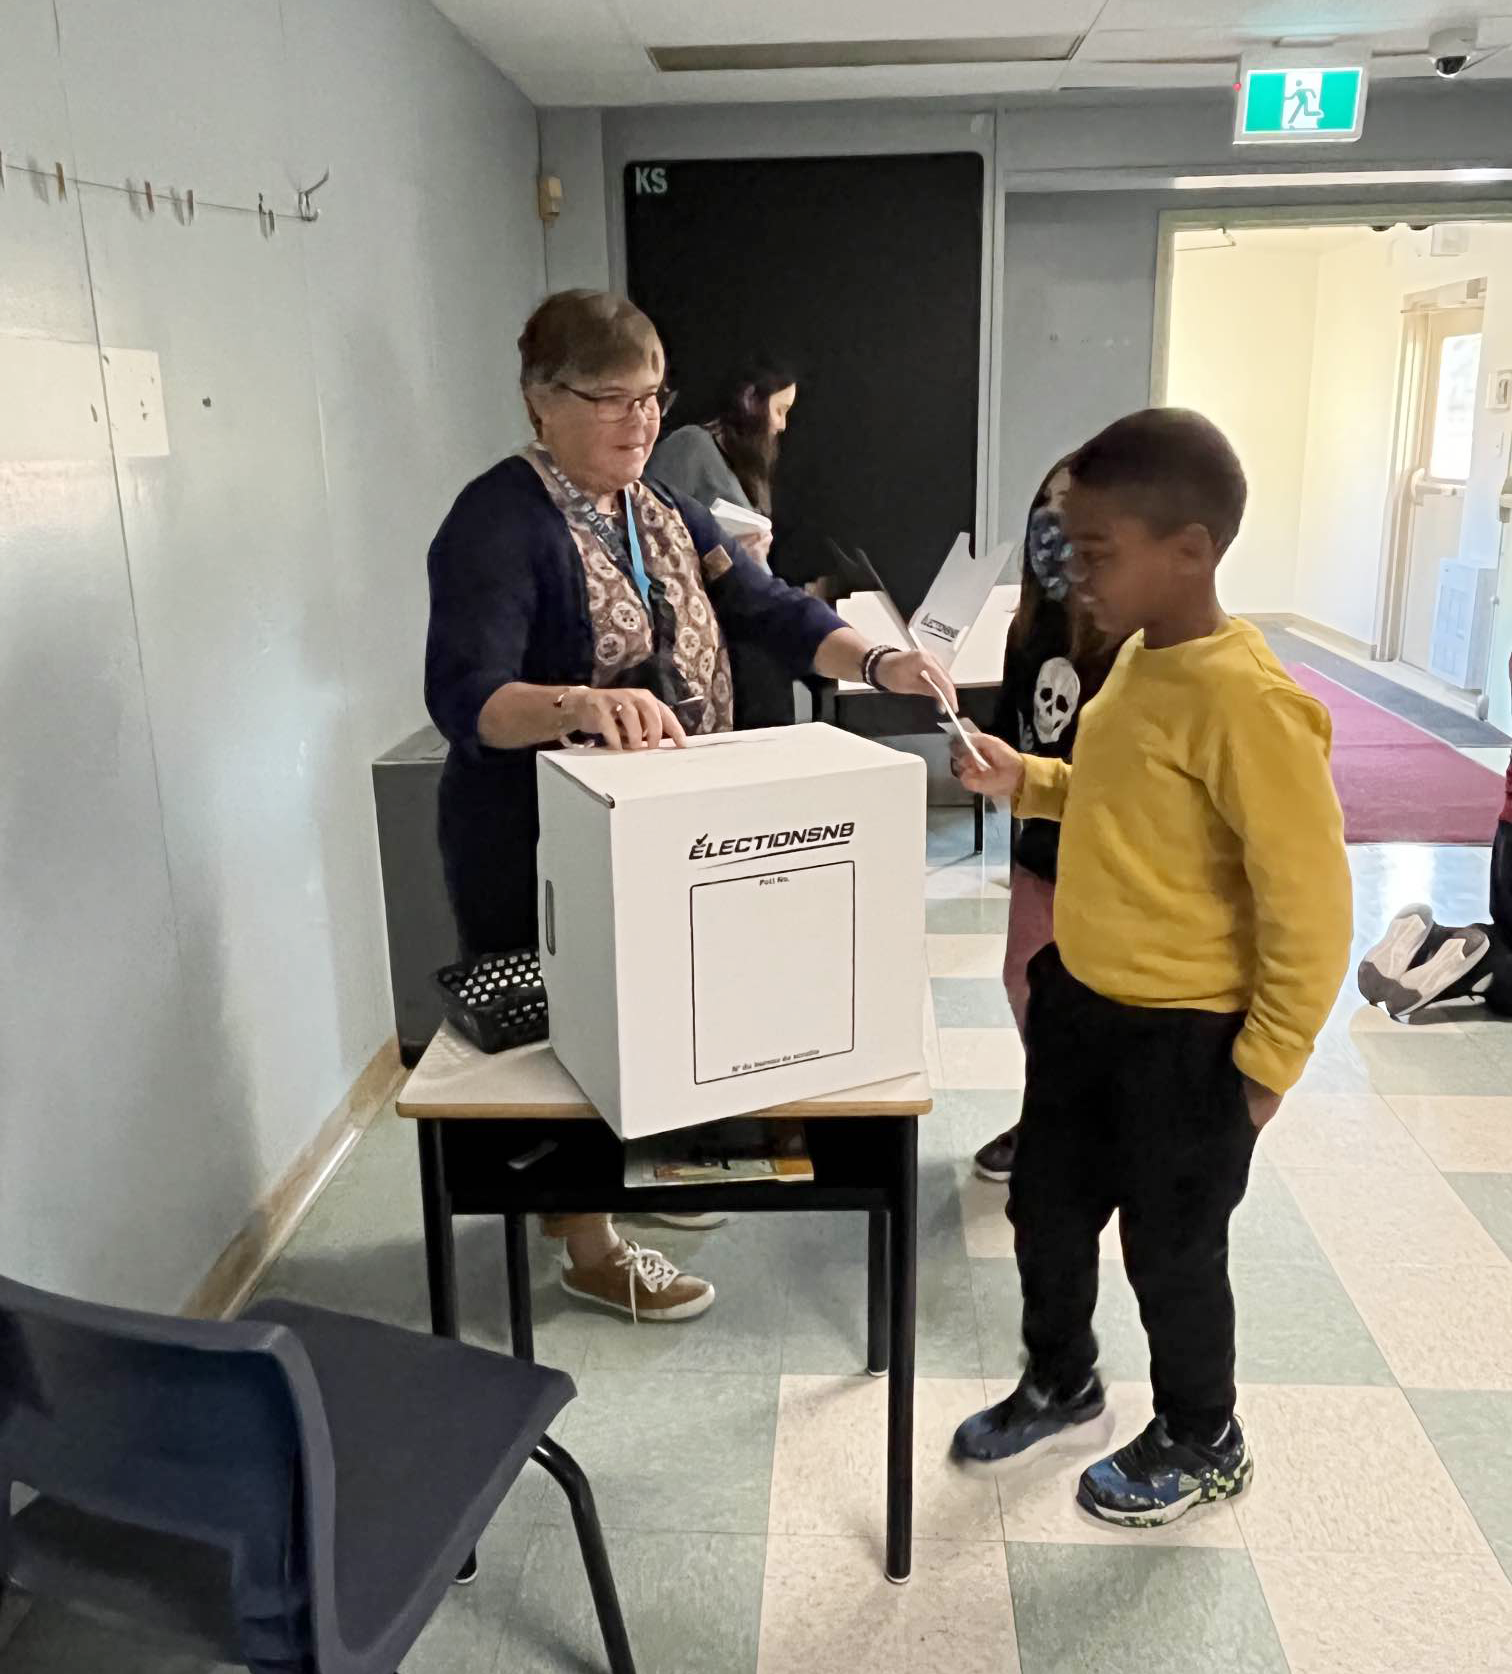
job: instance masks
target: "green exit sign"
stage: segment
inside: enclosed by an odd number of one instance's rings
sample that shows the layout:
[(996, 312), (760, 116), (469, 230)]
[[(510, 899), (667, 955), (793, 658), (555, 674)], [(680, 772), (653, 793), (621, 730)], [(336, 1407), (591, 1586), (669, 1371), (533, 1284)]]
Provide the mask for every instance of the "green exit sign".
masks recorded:
[(1235, 144), (1266, 144), (1348, 142), (1361, 137), (1368, 75), (1363, 66), (1294, 67), (1270, 63), (1244, 66), (1238, 84)]

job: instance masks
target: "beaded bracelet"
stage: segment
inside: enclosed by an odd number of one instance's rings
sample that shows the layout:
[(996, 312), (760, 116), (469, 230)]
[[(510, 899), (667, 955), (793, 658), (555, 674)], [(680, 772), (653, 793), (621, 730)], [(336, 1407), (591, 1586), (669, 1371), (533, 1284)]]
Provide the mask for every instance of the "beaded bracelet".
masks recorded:
[(868, 649), (863, 658), (861, 668), (861, 681), (879, 692), (887, 690), (880, 683), (876, 674), (877, 667), (886, 655), (897, 653), (898, 647), (886, 645), (874, 645)]

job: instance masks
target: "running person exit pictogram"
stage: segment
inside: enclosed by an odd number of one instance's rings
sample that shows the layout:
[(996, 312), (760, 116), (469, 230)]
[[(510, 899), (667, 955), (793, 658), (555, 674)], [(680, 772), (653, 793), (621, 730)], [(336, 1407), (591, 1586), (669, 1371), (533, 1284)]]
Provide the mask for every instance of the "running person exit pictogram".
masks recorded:
[(1287, 73), (1284, 100), (1283, 128), (1292, 131), (1318, 129), (1323, 121), (1322, 93), (1323, 75), (1321, 71), (1297, 71)]

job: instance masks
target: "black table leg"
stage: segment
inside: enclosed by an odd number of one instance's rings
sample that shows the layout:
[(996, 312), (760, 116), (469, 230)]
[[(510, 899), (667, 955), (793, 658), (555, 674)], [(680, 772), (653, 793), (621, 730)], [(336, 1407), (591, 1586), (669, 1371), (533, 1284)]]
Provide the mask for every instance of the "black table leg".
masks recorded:
[(985, 798), (980, 795), (973, 795), (974, 854), (982, 854), (985, 844)]
[(911, 1572), (917, 1225), (917, 1120), (910, 1117), (893, 1120), (890, 1150), (893, 1159), (892, 1204), (889, 1245), (890, 1359), (888, 1401), (888, 1466), (886, 1574), (889, 1580), (900, 1583), (909, 1579)]
[(437, 1119), (420, 1119), (417, 1123), (427, 1276), (433, 1334), (456, 1338), (459, 1334), (455, 1250), (450, 1191), (445, 1182), (441, 1122)]
[(504, 1216), (507, 1257), (507, 1278), (512, 1352), (517, 1359), (534, 1361), (531, 1287), (526, 1218), (521, 1212), (510, 1212)]
[(882, 1376), (887, 1372), (889, 1360), (888, 1323), (888, 1258), (889, 1236), (887, 1211), (874, 1211), (868, 1217), (868, 1334), (867, 1369), (872, 1376)]

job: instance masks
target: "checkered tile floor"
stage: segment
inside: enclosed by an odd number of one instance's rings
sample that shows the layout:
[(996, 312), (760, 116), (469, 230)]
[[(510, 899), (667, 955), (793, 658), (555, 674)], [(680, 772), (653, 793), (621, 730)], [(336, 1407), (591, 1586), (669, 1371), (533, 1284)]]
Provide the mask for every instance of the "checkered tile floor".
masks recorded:
[[(689, 1326), (643, 1328), (576, 1309), (552, 1283), (547, 1245), (537, 1244), (538, 1353), (575, 1374), (581, 1392), (561, 1431), (593, 1477), (643, 1674), (1210, 1674), (1444, 1674), (1512, 1668), (1512, 1029), (1469, 1007), (1400, 1027), (1343, 995), (1306, 1081), (1265, 1135), (1233, 1239), (1242, 1403), (1258, 1459), (1254, 1488), (1235, 1504), (1197, 1511), (1165, 1533), (1121, 1534), (1080, 1515), (1070, 1496), (1083, 1461), (1140, 1428), (1148, 1413), (1145, 1347), (1114, 1243), (1107, 1247), (1098, 1325), (1114, 1401), (1104, 1431), (1021, 1476), (963, 1474), (945, 1459), (952, 1426), (1018, 1375), (1018, 1294), (1002, 1191), (971, 1178), (971, 1151), (1014, 1119), (1024, 1063), (997, 977), (1007, 902), (1001, 828), (992, 826), (986, 858), (971, 858), (969, 817), (932, 815), (927, 896), (932, 1001), (925, 1027), (938, 1107), (922, 1128), (916, 1565), (911, 1585), (895, 1589), (881, 1578), (884, 1387), (864, 1375), (865, 1230), (859, 1217), (751, 1217), (705, 1235), (630, 1227), (718, 1285), (716, 1308)], [(452, 1597), (405, 1665), (405, 1674), (518, 1674), (603, 1667), (563, 1505), (531, 1466), (489, 1534), (478, 1584)], [(266, 1288), (423, 1327), (426, 1313), (411, 1135), (386, 1119), (361, 1144), (279, 1262)], [(1396, 847), (1354, 851), (1361, 947), (1403, 901), (1431, 900), (1451, 922), (1483, 917), (1487, 852)], [(2, 1674), (198, 1669), (36, 1608), (0, 1655)], [(469, 1335), (501, 1342), (498, 1226), (466, 1223), (459, 1247)]]

